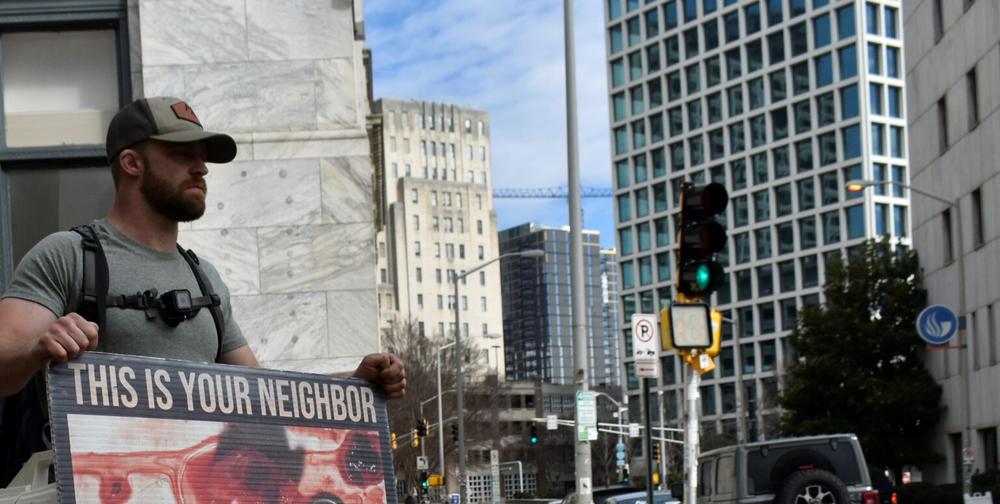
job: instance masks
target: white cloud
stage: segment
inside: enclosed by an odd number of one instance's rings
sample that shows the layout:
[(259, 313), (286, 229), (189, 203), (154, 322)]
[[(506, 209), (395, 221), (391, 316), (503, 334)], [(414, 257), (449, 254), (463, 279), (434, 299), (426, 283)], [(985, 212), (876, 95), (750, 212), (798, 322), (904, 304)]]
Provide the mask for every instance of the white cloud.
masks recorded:
[[(366, 43), (373, 51), (375, 97), (424, 99), (478, 108), (490, 113), (494, 187), (543, 187), (567, 185), (566, 115), (562, 1), (554, 0), (506, 1), (490, 0), (369, 0), (365, 3)], [(610, 187), (611, 179), (606, 66), (602, 1), (586, 0), (575, 2), (575, 36), (579, 158), (582, 183), (589, 186)], [(501, 199), (496, 201), (499, 224), (504, 227), (531, 221), (557, 226), (569, 224), (566, 200), (523, 200)], [(614, 244), (611, 198), (585, 200), (585, 227), (602, 230), (602, 243)]]

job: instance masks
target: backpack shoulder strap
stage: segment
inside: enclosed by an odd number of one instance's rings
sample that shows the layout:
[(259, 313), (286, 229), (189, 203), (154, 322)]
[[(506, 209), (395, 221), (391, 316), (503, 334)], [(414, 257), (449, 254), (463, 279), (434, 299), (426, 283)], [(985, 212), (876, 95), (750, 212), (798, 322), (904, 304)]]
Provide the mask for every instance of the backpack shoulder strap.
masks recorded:
[(71, 228), (71, 230), (81, 235), (82, 239), (83, 259), (83, 272), (82, 283), (83, 287), (79, 303), (76, 311), (86, 319), (97, 323), (99, 328), (99, 337), (103, 337), (106, 331), (106, 304), (108, 296), (109, 276), (109, 270), (106, 257), (93, 225), (89, 224)]
[[(177, 248), (180, 253), (188, 263), (195, 277), (203, 296), (214, 298), (218, 297), (212, 288), (211, 284), (204, 274), (200, 266), (200, 261), (194, 252), (188, 249), (185, 249), (178, 244)], [(210, 312), (217, 331), (218, 346), (217, 351), (216, 362), (221, 355), (222, 351), (223, 339), (225, 331), (225, 323), (221, 308), (221, 303), (212, 303), (208, 308)]]

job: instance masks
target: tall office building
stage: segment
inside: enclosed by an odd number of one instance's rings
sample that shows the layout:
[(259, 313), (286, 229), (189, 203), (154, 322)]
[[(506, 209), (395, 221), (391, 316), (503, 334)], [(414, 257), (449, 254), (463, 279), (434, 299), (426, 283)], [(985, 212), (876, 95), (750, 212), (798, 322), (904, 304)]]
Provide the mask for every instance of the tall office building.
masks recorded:
[[(574, 363), (572, 315), (572, 293), (569, 228), (552, 228), (530, 223), (500, 231), (500, 254), (514, 253), (533, 249), (546, 251), (545, 259), (504, 258), (501, 263), (501, 278), (507, 375), (509, 381), (531, 381), (538, 379), (546, 383), (569, 385), (574, 383)], [(620, 360), (617, 333), (609, 331), (618, 324), (605, 318), (618, 313), (605, 307), (604, 299), (617, 303), (615, 275), (606, 273), (607, 254), (600, 249), (600, 234), (596, 231), (582, 231), (589, 352), (589, 375), (591, 387), (620, 385)]]
[[(909, 206), (906, 192), (884, 188), (864, 193), (846, 193), (845, 182), (860, 178), (907, 181), (901, 12), (899, 0), (672, 0), (666, 1), (606, 0), (605, 7), (622, 316), (627, 321), (633, 313), (656, 313), (673, 298), (675, 220), (682, 181), (719, 182), (728, 188), (731, 199), (724, 218), (731, 239), (720, 255), (731, 280), (711, 299), (732, 322), (724, 326), (724, 347), (715, 371), (706, 375), (701, 391), (702, 435), (736, 439), (738, 397), (742, 395), (749, 440), (774, 436), (779, 417), (775, 401), (784, 369), (792, 353), (786, 338), (802, 305), (820, 303), (825, 260), (884, 233), (905, 246), (909, 241)], [(663, 373), (655, 388), (664, 391), (666, 418), (676, 418), (681, 410), (685, 365), (672, 353), (663, 353)], [(625, 359), (627, 394), (637, 394), (639, 387), (630, 358)], [(622, 332), (626, 357), (632, 353), (628, 326)]]
[(502, 324), (499, 273), (499, 264), (494, 263), (459, 282), (459, 298), (455, 299), (454, 288), (457, 277), (498, 255), (496, 216), (493, 208), (488, 115), (484, 112), (445, 104), (410, 100), (379, 99), (374, 107), (382, 122), (382, 165), (376, 177), (378, 272), (380, 323), (384, 329), (396, 322), (412, 321), (418, 330), (431, 337), (451, 338), (454, 333), (455, 309), (459, 309), (462, 334), (482, 352), (482, 370), (503, 373)]
[[(1000, 133), (1000, 91), (995, 84), (1000, 78), (1000, 34), (998, 27), (1000, 3), (996, 0), (929, 0), (903, 3), (908, 62), (906, 66), (913, 187), (949, 202), (958, 202), (960, 209), (913, 192), (914, 245), (919, 252), (929, 304), (945, 304), (966, 317), (966, 349), (928, 353), (927, 365), (942, 386), (945, 411), (933, 448), (946, 459), (923, 475), (934, 482), (961, 482), (963, 433), (968, 426), (976, 471), (984, 472), (998, 468), (998, 426), (1000, 422), (1000, 402), (995, 391), (1000, 369), (1000, 269), (997, 262), (1000, 257), (1000, 158), (995, 154)], [(963, 380), (960, 359), (964, 357), (968, 376), (968, 389)], [(965, 287), (965, 310), (960, 305), (960, 285)], [(965, 405), (966, 390), (971, 400)]]

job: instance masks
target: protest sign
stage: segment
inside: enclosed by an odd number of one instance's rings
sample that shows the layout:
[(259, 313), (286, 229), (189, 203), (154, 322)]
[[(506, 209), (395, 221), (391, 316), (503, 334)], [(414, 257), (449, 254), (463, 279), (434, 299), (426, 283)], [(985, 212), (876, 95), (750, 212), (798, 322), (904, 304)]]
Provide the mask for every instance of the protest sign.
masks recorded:
[(67, 363), (52, 365), (48, 373), (49, 404), (60, 503), (91, 502), (114, 504), (131, 502), (182, 503), (264, 502), (273, 503), (396, 503), (385, 398), (376, 387), (365, 381), (299, 373), (91, 352)]

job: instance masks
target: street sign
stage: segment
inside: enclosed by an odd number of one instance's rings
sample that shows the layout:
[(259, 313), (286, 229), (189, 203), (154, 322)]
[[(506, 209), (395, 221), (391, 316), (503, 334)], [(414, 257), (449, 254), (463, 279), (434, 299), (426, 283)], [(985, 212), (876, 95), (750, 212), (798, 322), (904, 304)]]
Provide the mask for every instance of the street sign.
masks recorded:
[(417, 470), (428, 470), (428, 457), (424, 456), (416, 456), (416, 466)]
[(491, 490), (492, 504), (500, 504), (500, 482), (499, 459), (499, 450), (490, 450), (490, 462), (492, 481)]
[(959, 325), (958, 316), (949, 308), (942, 305), (931, 305), (921, 311), (916, 320), (916, 326), (919, 336), (931, 345), (942, 345), (947, 343), (957, 332)]
[(660, 341), (658, 331), (659, 321), (657, 315), (649, 314), (633, 314), (631, 319), (632, 331), (633, 352), (635, 359), (635, 375), (640, 378), (656, 378), (660, 375), (659, 362)]
[(558, 430), (558, 419), (557, 415), (547, 415), (546, 420), (546, 430)]
[(591, 478), (580, 478), (580, 495), (588, 495), (592, 493)]
[(975, 453), (973, 447), (966, 447), (962, 449), (963, 464), (973, 464), (975, 461)]
[(461, 500), (460, 494), (455, 493), (451, 494), (450, 493), (450, 498), (451, 504), (460, 504)]
[(577, 391), (577, 407), (578, 417), (577, 421), (578, 441), (588, 441), (596, 439), (597, 431), (596, 398), (596, 394), (591, 391)]
[(630, 423), (628, 426), (628, 436), (631, 438), (635, 438), (640, 437), (640, 428), (638, 423)]

